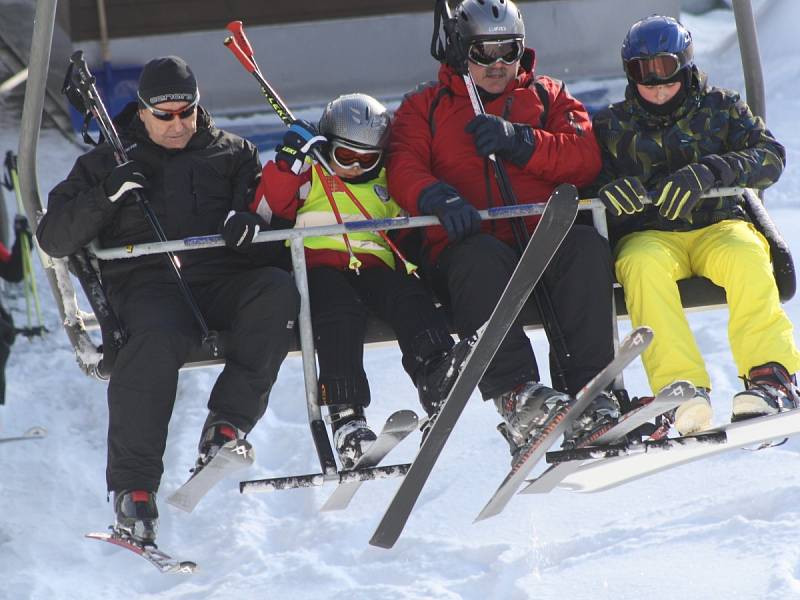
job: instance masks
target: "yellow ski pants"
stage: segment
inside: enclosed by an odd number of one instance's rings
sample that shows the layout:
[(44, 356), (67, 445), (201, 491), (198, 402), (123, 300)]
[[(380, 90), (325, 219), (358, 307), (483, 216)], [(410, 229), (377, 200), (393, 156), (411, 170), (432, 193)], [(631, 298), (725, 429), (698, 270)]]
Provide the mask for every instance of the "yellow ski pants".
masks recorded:
[(791, 374), (800, 370), (800, 355), (794, 341), (792, 324), (781, 307), (772, 269), (767, 241), (751, 224), (740, 220), (726, 220), (698, 230), (681, 232), (647, 230), (630, 234), (621, 239), (616, 248), (616, 276), (624, 288), (626, 303), (633, 326), (647, 325), (654, 330), (654, 340), (642, 357), (651, 388), (654, 393), (676, 380), (688, 380), (696, 386), (711, 388), (710, 378), (681, 304), (676, 281), (693, 276), (703, 276), (725, 289), (729, 311), (728, 337), (738, 372), (744, 377), (752, 367), (771, 362), (781, 363)]

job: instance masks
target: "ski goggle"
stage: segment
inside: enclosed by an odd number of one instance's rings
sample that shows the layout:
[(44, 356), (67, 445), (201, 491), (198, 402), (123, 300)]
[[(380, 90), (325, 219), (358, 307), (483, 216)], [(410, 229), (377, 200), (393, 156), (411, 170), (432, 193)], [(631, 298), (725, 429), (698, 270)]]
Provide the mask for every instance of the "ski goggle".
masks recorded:
[(180, 119), (186, 119), (192, 116), (195, 112), (199, 101), (199, 97), (196, 97), (194, 101), (189, 105), (180, 109), (172, 110), (157, 108), (151, 105), (139, 97), (139, 101), (151, 114), (155, 118), (161, 121), (170, 122), (176, 116)]
[(350, 146), (339, 140), (333, 140), (331, 143), (331, 155), (335, 163), (341, 168), (348, 169), (357, 165), (365, 171), (374, 168), (380, 160), (383, 154), (383, 150), (366, 150), (360, 149)]
[(502, 40), (500, 41), (488, 41), (473, 43), (469, 48), (468, 53), (468, 57), (470, 61), (480, 66), (487, 67), (491, 66), (499, 62), (510, 65), (521, 59), (524, 49), (522, 40)]
[(627, 75), (637, 84), (648, 85), (655, 85), (676, 75), (681, 67), (680, 59), (676, 54), (668, 53), (662, 53), (650, 56), (633, 58), (628, 60), (624, 63)]

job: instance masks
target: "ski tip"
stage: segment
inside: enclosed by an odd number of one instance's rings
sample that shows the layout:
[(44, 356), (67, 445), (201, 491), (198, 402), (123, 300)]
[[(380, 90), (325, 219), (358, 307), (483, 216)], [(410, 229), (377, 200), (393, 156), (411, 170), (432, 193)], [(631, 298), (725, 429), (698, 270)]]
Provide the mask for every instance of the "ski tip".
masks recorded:
[(39, 438), (46, 437), (48, 431), (43, 427), (39, 426), (35, 426), (30, 428), (24, 433), (24, 437), (29, 438)]
[(165, 573), (172, 574), (192, 574), (198, 571), (198, 566), (196, 562), (190, 561), (181, 561), (179, 564), (171, 566), (169, 569), (164, 571)]

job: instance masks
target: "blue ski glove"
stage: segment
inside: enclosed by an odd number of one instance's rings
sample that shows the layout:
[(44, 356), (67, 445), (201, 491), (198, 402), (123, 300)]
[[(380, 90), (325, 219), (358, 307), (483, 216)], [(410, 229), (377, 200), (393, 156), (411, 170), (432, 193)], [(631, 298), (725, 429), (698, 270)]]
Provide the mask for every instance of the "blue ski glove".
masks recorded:
[(479, 155), (484, 157), (494, 154), (520, 167), (524, 166), (530, 159), (535, 149), (535, 139), (532, 126), (511, 123), (495, 115), (482, 114), (476, 116), (467, 124), (465, 131), (473, 136), (476, 149)]
[(227, 247), (236, 250), (247, 250), (252, 244), (254, 238), (266, 224), (262, 218), (256, 214), (248, 212), (238, 212), (231, 210), (226, 217), (222, 227), (222, 235)]
[(481, 225), (481, 217), (477, 210), (467, 201), (461, 197), (455, 188), (442, 182), (438, 182), (426, 188), (420, 193), (418, 200), (418, 208), (421, 214), (437, 216), (440, 222), (447, 232), (449, 242), (456, 242), (479, 232)]
[(281, 143), (276, 148), (276, 163), (282, 162), (287, 165), (290, 171), (295, 174), (299, 174), (307, 156), (316, 148), (320, 147), (327, 142), (326, 138), (318, 133), (316, 126), (305, 120), (295, 120), (285, 134)]
[(692, 163), (679, 169), (662, 181), (658, 189), (658, 197), (654, 204), (659, 207), (659, 213), (664, 217), (670, 220), (684, 219), (691, 222), (691, 214), (701, 199), (703, 194), (713, 187), (716, 181), (716, 177), (708, 167), (699, 163)]
[(129, 192), (136, 189), (143, 189), (148, 187), (148, 182), (146, 176), (146, 170), (143, 164), (130, 160), (126, 162), (116, 166), (106, 178), (103, 183), (103, 191), (110, 202), (114, 203)]
[(644, 210), (644, 203), (647, 198), (647, 192), (637, 177), (630, 176), (626, 176), (617, 179), (600, 188), (598, 196), (605, 206), (606, 210), (612, 215), (618, 217), (624, 214), (631, 215)]

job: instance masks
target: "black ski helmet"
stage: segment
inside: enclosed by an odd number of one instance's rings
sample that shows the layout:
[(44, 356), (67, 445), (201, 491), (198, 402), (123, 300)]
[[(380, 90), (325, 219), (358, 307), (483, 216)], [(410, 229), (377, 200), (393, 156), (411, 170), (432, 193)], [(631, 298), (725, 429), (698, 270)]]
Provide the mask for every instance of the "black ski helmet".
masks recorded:
[(455, 29), (464, 53), (468, 50), (469, 46), (477, 41), (486, 40), (492, 40), (515, 39), (524, 40), (525, 34), (525, 28), (521, 12), (512, 0), (463, 0), (455, 10), (453, 16), (455, 20)]
[(636, 59), (646, 59), (661, 55), (674, 55), (678, 61), (678, 71), (693, 67), (693, 46), (691, 33), (677, 20), (668, 16), (652, 15), (633, 24), (626, 35), (621, 48), (621, 56), (625, 72), (629, 79), (633, 79), (629, 67), (629, 61)]

